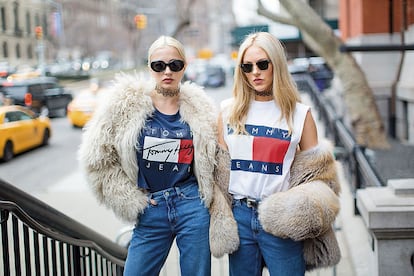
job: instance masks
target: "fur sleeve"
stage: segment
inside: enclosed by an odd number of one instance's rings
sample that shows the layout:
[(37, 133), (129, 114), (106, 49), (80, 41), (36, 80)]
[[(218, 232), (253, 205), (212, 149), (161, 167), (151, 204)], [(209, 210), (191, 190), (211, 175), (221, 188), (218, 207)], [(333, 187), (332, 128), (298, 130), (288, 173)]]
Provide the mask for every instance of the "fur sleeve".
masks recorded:
[(289, 190), (276, 193), (264, 199), (259, 207), (259, 218), (265, 230), (279, 237), (288, 237), (294, 240), (301, 240), (318, 237), (331, 229), (333, 223), (339, 211), (340, 205), (338, 195), (340, 191), (336, 168), (337, 165), (333, 155), (330, 143), (326, 142), (320, 142), (317, 146), (311, 149), (297, 153), (291, 169), (290, 184)]
[(234, 252), (239, 247), (239, 239), (237, 225), (232, 213), (231, 204), (231, 198), (228, 192), (229, 171), (230, 165), (230, 157), (227, 151), (223, 150), (218, 146), (216, 157), (217, 165), (214, 172), (214, 177), (215, 181), (214, 188), (214, 196), (210, 208), (210, 248), (213, 256), (218, 257)]
[(115, 108), (113, 104), (113, 98), (99, 105), (92, 119), (88, 123), (84, 130), (82, 137), (82, 141), (78, 153), (78, 157), (81, 169), (85, 175), (86, 179), (98, 201), (113, 210), (116, 215), (124, 221), (135, 222), (139, 213), (147, 206), (146, 197), (143, 192), (138, 189), (134, 180), (127, 176), (121, 164), (120, 154), (117, 148), (116, 134), (118, 130), (116, 125), (119, 119), (115, 118), (113, 110)]

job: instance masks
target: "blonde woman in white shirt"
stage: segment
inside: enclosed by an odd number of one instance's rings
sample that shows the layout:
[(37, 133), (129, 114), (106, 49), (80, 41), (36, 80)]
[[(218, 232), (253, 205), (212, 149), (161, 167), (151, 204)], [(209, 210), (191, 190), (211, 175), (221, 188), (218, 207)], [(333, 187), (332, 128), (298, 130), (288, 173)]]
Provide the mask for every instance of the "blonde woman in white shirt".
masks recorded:
[[(302, 104), (295, 84), (289, 73), (283, 46), (274, 36), (266, 32), (250, 34), (240, 46), (234, 78), (233, 97), (221, 103), (221, 112), (218, 122), (219, 135), (218, 139), (225, 156), (228, 151), (230, 162), (229, 182), (222, 184), (232, 197), (232, 211), (237, 223), (240, 244), (237, 250), (229, 255), (229, 267), (230, 275), (262, 275), (262, 268), (266, 265), (271, 275), (304, 275), (305, 271), (321, 266), (328, 266), (339, 261), (340, 255), (336, 240), (332, 235), (332, 223), (339, 210), (339, 204), (337, 196), (339, 189), (336, 179), (335, 163), (329, 148), (318, 142), (317, 129), (309, 106)], [(313, 254), (321, 249), (314, 244), (316, 239), (329, 232), (328, 254)], [(310, 162), (298, 173), (294, 173), (296, 160), (301, 154), (305, 156), (305, 161), (322, 158), (321, 162), (315, 165)], [(310, 204), (310, 200), (323, 204), (324, 214), (318, 206)], [(307, 250), (313, 250), (312, 254), (308, 254)], [(307, 175), (299, 174), (306, 171)], [(326, 222), (321, 225), (320, 220)]]

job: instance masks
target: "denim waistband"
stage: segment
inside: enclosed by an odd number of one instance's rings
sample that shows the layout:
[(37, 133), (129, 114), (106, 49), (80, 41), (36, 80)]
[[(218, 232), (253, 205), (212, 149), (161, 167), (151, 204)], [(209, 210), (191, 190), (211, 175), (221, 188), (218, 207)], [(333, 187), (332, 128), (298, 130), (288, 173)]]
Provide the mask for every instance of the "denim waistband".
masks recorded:
[(192, 188), (195, 186), (197, 186), (197, 184), (193, 182), (191, 182), (178, 186), (169, 188), (152, 193), (148, 193), (148, 198), (151, 199), (163, 196), (167, 193), (170, 194), (174, 194), (178, 195), (182, 192), (180, 191), (184, 191), (187, 189)]

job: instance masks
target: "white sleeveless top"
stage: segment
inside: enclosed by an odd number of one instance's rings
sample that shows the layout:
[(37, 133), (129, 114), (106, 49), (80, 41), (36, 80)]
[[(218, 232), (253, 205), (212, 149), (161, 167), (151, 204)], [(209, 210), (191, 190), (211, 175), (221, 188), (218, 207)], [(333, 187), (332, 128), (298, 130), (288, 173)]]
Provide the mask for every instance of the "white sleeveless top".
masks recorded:
[(286, 120), (279, 120), (281, 112), (273, 100), (264, 102), (258, 101), (253, 101), (250, 105), (245, 126), (249, 135), (233, 135), (233, 130), (229, 128), (227, 119), (231, 109), (232, 99), (228, 99), (221, 103), (221, 108), (223, 120), (223, 127), (224, 139), (228, 147), (231, 159), (231, 170), (230, 175), (229, 192), (237, 199), (246, 198), (251, 198), (260, 200), (276, 192), (287, 190), (289, 185), (290, 168), (293, 161), (298, 144), (301, 138), (304, 123), (309, 107), (301, 103), (297, 103), (293, 117), (293, 131), (291, 136), (288, 135), (288, 126)]

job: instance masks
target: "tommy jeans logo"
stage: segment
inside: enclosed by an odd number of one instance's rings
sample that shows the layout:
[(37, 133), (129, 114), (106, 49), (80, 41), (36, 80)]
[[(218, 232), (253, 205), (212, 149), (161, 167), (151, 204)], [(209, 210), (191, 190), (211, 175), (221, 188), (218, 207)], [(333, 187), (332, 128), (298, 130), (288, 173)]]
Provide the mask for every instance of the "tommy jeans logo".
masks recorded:
[[(232, 158), (231, 166), (231, 170), (239, 170), (267, 174), (272, 174), (281, 175), (285, 156), (290, 144), (291, 137), (287, 130), (262, 126), (250, 125), (246, 125), (246, 130), (249, 135), (230, 135), (229, 138), (237, 151), (230, 149)], [(233, 130), (228, 127), (228, 133), (232, 134)]]
[(151, 137), (146, 136), (144, 141), (143, 152), (143, 158), (149, 161), (164, 162), (190, 164), (193, 158), (194, 150), (193, 144), (191, 139), (170, 139)]

